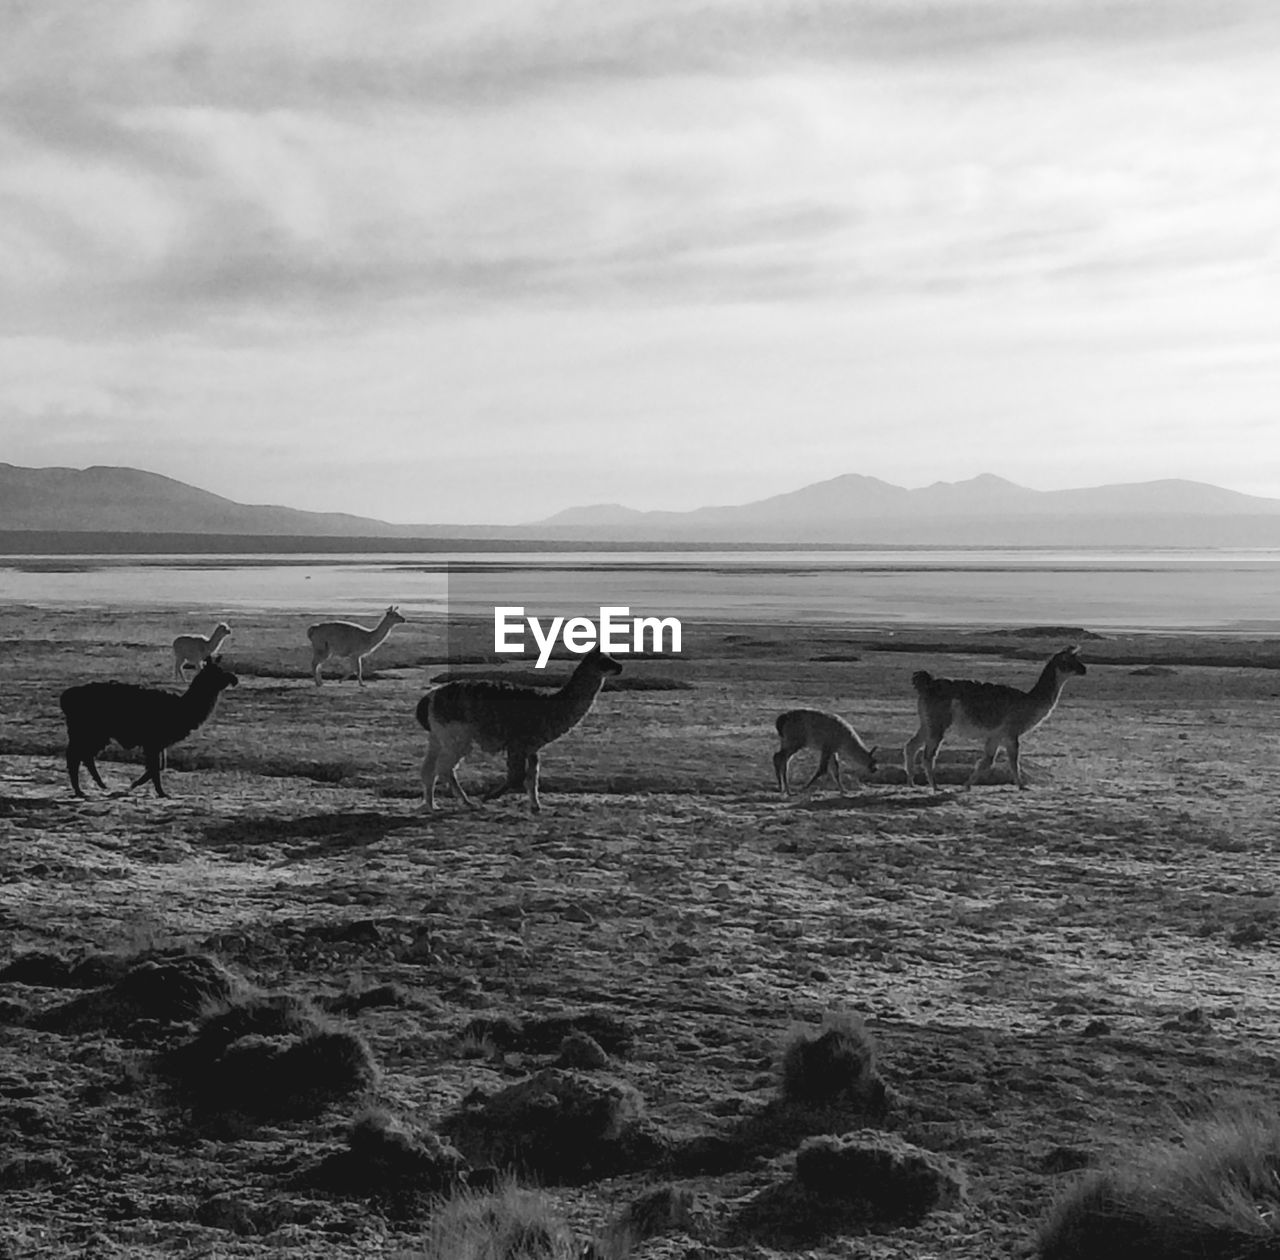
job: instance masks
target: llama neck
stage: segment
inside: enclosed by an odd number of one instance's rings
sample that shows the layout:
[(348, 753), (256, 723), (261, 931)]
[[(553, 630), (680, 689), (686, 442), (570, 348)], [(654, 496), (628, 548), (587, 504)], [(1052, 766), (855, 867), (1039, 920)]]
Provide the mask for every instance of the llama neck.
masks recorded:
[(386, 638), (394, 624), (389, 615), (385, 614), (380, 621), (374, 628), (372, 633), (371, 648), (377, 646)]
[(566, 684), (547, 699), (547, 723), (548, 739), (554, 739), (565, 733), (581, 721), (590, 709), (603, 685), (604, 677), (586, 661), (579, 664)]
[(181, 731), (180, 738), (192, 732), (205, 722), (215, 709), (222, 688), (208, 684), (201, 685), (201, 676), (197, 675), (179, 701), (174, 729)]
[(1050, 661), (1045, 666), (1040, 676), (1028, 695), (1035, 703), (1037, 708), (1052, 709), (1056, 704), (1066, 681), (1067, 675), (1056, 668), (1054, 662)]

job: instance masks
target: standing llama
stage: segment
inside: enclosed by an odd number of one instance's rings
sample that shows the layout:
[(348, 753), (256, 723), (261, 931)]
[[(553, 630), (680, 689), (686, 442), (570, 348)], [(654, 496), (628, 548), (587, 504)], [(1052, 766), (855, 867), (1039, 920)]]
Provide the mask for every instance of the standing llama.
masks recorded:
[(816, 771), (802, 790), (806, 791), (830, 772), (842, 796), (847, 794), (842, 780), (839, 758), (841, 753), (867, 777), (876, 774), (875, 750), (868, 748), (851, 725), (834, 714), (812, 709), (798, 709), (785, 712), (776, 719), (775, 725), (781, 741), (781, 748), (772, 756), (779, 790), (790, 797), (789, 765), (793, 757), (805, 748), (811, 748), (819, 752), (820, 760)]
[(982, 741), (984, 749), (964, 787), (968, 790), (982, 773), (991, 767), (1002, 746), (1006, 751), (1013, 775), (1019, 790), (1027, 788), (1019, 762), (1020, 739), (1047, 719), (1057, 703), (1068, 677), (1087, 673), (1075, 646), (1066, 647), (1049, 659), (1035, 685), (1028, 691), (989, 682), (935, 678), (925, 670), (912, 674), (912, 684), (918, 694), (919, 729), (904, 746), (904, 765), (909, 785), (914, 783), (916, 759), (923, 754), (925, 775), (931, 789), (938, 791), (934, 769), (939, 744), (952, 726), (962, 736)]
[(224, 640), (232, 635), (231, 629), (227, 623), (219, 622), (207, 638), (191, 634), (178, 635), (172, 642), (175, 681), (184, 687), (187, 682), (185, 667), (189, 665), (198, 671), (206, 659), (217, 654)]
[(112, 739), (125, 748), (143, 747), (145, 772), (130, 784), (129, 791), (150, 779), (158, 796), (166, 796), (160, 776), (166, 749), (192, 733), (210, 717), (223, 690), (238, 685), (238, 676), (221, 667), (216, 658), (208, 658), (182, 695), (158, 689), (113, 681), (88, 683), (66, 689), (59, 698), (69, 734), (65, 761), (75, 795), (84, 797), (78, 770), (84, 764), (97, 786), (107, 791), (94, 760)]
[(421, 770), (425, 806), (434, 812), (437, 780), (444, 776), (456, 797), (474, 809), (476, 803), (465, 792), (456, 778), (456, 766), (475, 744), (488, 753), (507, 752), (507, 774), (503, 783), (483, 796), (485, 801), (496, 799), (511, 789), (526, 788), (532, 813), (541, 812), (538, 790), (540, 749), (568, 732), (586, 716), (608, 676), (620, 674), (622, 666), (596, 647), (584, 655), (565, 685), (549, 695), (533, 687), (504, 682), (469, 679), (448, 682), (427, 693), (416, 706), (417, 721), (429, 732), (428, 748)]
[(371, 629), (352, 622), (334, 621), (316, 623), (308, 628), (307, 634), (312, 650), (312, 671), (317, 688), (322, 684), (321, 666), (330, 656), (347, 659), (354, 663), (354, 674), (360, 686), (364, 686), (362, 667), (364, 658), (382, 643), (395, 625), (402, 624), (406, 621), (395, 606), (389, 606), (376, 626)]

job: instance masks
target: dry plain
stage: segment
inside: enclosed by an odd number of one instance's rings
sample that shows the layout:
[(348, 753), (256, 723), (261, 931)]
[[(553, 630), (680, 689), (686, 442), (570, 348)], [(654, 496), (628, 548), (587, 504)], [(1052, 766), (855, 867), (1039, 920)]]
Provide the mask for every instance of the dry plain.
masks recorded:
[[(790, 1233), (751, 1208), (785, 1179), (802, 1133), (784, 1132), (717, 1168), (667, 1162), (546, 1188), (549, 1203), (583, 1239), (600, 1233), (641, 1191), (670, 1182), (692, 1191), (693, 1212), (632, 1250), (635, 1256), (989, 1257), (1030, 1253), (1038, 1221), (1080, 1164), (1102, 1162), (1226, 1103), (1267, 1110), (1280, 1103), (1279, 643), (1207, 636), (1115, 634), (1079, 640), (1087, 671), (1025, 748), (1030, 791), (999, 782), (959, 791), (973, 753), (944, 746), (944, 791), (906, 786), (895, 752), (914, 729), (913, 669), (1031, 684), (1061, 634), (729, 624), (697, 626), (683, 661), (629, 661), (623, 681), (648, 685), (604, 692), (587, 720), (544, 754), (542, 815), (513, 796), (469, 814), (446, 798), (437, 817), (421, 812), (414, 704), (444, 667), (438, 626), (406, 624), (369, 661), (369, 686), (310, 684), (300, 618), (277, 613), (238, 616), (224, 660), (242, 676), (208, 724), (170, 752), (166, 801), (148, 793), (74, 800), (66, 780), (58, 693), (72, 683), (107, 677), (167, 686), (172, 612), (53, 612), (8, 607), (0, 624), (0, 1256), (422, 1255), (431, 1208), (316, 1186), (305, 1173), (343, 1145), (354, 1114), (372, 1105), (432, 1127), (476, 1088), (493, 1092), (547, 1065), (556, 1055), (466, 1035), (474, 1020), (584, 1014), (626, 1032), (607, 1071), (637, 1089), (670, 1150), (770, 1114), (788, 1032), (833, 1010), (860, 1013), (875, 1039), (892, 1106), (876, 1125), (956, 1161), (969, 1181), (965, 1201), (907, 1226)], [(308, 998), (366, 1041), (379, 1072), (368, 1090), (307, 1117), (232, 1127), (196, 1124), (152, 1070), (156, 1055), (191, 1031), (150, 1022), (56, 1029), (41, 1017), (85, 993), (83, 959), (130, 961), (202, 952), (253, 986)], [(885, 752), (878, 777), (843, 799), (827, 785), (785, 802), (772, 787), (773, 716), (797, 704), (835, 709)], [(123, 788), (139, 759), (135, 753), (100, 762), (109, 784)], [(498, 775), (498, 763), (477, 755), (462, 770), (466, 784)]]

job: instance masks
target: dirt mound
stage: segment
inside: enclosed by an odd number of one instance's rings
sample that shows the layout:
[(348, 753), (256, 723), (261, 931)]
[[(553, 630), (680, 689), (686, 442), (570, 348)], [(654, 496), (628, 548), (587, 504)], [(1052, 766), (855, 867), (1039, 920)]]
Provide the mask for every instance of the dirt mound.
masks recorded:
[(357, 1033), (329, 1026), (309, 1005), (293, 997), (255, 996), (208, 1017), (190, 1041), (163, 1057), (160, 1068), (173, 1082), (179, 1098), (199, 1121), (235, 1115), (257, 1120), (314, 1117), (332, 1102), (358, 1095), (373, 1086), (378, 1070), (368, 1046)]
[(617, 1174), (646, 1165), (659, 1154), (663, 1146), (654, 1129), (644, 1119), (644, 1100), (631, 1085), (604, 1076), (550, 1067), (489, 1097), (477, 1092), (440, 1126), (472, 1160), (513, 1168), (549, 1182), (570, 1182)]
[(74, 1033), (103, 1030), (140, 1035), (193, 1019), (214, 1003), (230, 1001), (235, 993), (244, 991), (244, 983), (215, 959), (202, 953), (163, 959), (146, 960), (130, 967), (116, 982), (49, 1009), (35, 1018), (34, 1026), (51, 1032)]

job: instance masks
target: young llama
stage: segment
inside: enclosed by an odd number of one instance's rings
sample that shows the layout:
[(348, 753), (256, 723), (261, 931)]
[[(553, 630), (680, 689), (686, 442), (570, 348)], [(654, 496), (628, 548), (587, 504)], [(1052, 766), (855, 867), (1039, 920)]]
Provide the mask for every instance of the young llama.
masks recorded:
[(416, 707), (417, 720), (429, 733), (428, 749), (421, 769), (425, 806), (434, 812), (436, 785), (441, 776), (446, 779), (456, 797), (472, 808), (476, 806), (457, 780), (456, 767), (475, 744), (488, 753), (506, 752), (507, 770), (504, 782), (484, 796), (484, 801), (495, 799), (510, 789), (526, 789), (532, 813), (541, 811), (538, 789), (540, 750), (575, 727), (589, 712), (607, 677), (621, 673), (622, 666), (596, 647), (584, 655), (563, 687), (549, 695), (532, 687), (503, 682), (465, 679), (448, 682), (427, 693)]
[(790, 796), (789, 766), (793, 757), (807, 747), (818, 751), (820, 760), (816, 771), (802, 790), (806, 791), (830, 772), (841, 794), (845, 794), (839, 758), (841, 754), (866, 777), (876, 774), (877, 766), (874, 749), (869, 749), (851, 725), (837, 715), (813, 709), (797, 709), (781, 713), (775, 723), (782, 745), (772, 758), (779, 790)]
[(925, 670), (912, 674), (912, 683), (918, 695), (919, 729), (904, 746), (904, 765), (908, 784), (914, 784), (916, 759), (923, 755), (925, 775), (931, 789), (938, 791), (934, 769), (939, 744), (952, 727), (961, 735), (981, 741), (984, 749), (964, 787), (968, 789), (990, 767), (1002, 747), (1006, 750), (1013, 776), (1020, 790), (1026, 787), (1019, 760), (1020, 739), (1045, 721), (1055, 707), (1068, 678), (1087, 673), (1075, 646), (1066, 647), (1049, 659), (1034, 686), (1028, 691), (989, 682), (935, 678)]
[(198, 671), (205, 660), (217, 654), (222, 644), (232, 634), (231, 629), (227, 623), (219, 622), (207, 638), (192, 634), (179, 635), (172, 642), (175, 681), (184, 686), (187, 682), (185, 667), (189, 665)]

